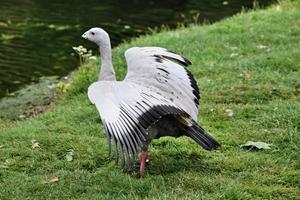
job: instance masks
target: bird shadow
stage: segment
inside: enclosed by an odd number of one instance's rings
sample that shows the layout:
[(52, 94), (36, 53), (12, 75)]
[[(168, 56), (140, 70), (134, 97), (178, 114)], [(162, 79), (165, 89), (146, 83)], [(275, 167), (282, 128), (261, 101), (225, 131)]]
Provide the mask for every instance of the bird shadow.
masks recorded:
[(221, 169), (213, 163), (205, 162), (205, 158), (198, 153), (194, 152), (191, 152), (193, 153), (183, 155), (181, 154), (171, 154), (165, 153), (157, 154), (153, 155), (148, 166), (147, 167), (146, 171), (147, 169), (148, 174), (153, 175), (171, 174), (180, 172), (182, 171), (196, 173), (194, 172), (202, 173), (200, 172), (207, 173), (217, 174), (221, 173)]
[[(146, 167), (146, 174), (151, 175), (162, 175), (175, 174), (181, 172), (194, 173), (213, 174), (217, 175), (221, 173), (221, 169), (219, 165), (213, 162), (207, 162), (208, 157), (204, 157), (204, 156), (197, 152), (185, 153), (181, 152), (177, 153), (163, 152), (153, 152), (148, 155), (150, 160)], [(139, 171), (139, 162), (137, 161), (136, 165), (134, 170), (124, 171), (134, 177), (140, 178)]]

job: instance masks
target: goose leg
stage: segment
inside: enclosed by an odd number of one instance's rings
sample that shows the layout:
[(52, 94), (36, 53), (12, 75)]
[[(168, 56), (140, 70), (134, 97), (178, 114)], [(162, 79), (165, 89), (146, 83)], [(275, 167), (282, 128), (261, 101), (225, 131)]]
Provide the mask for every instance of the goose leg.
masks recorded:
[(144, 175), (145, 168), (147, 157), (148, 159), (148, 152), (146, 151), (142, 151), (140, 155), (140, 176), (143, 177)]

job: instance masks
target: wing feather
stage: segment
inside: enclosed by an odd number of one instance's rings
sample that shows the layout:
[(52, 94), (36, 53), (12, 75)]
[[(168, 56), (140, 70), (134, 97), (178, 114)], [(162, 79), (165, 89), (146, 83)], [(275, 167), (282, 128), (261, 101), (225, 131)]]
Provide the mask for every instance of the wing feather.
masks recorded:
[(111, 141), (110, 143), (111, 139), (111, 136), (106, 123), (104, 121), (103, 123), (104, 127), (107, 140), (109, 146), (108, 149), (108, 155), (111, 156)]
[(157, 47), (134, 47), (129, 49), (125, 52), (125, 56), (128, 67), (128, 71), (124, 81), (132, 82), (152, 89), (158, 94), (171, 101), (178, 107), (186, 111), (195, 121), (197, 117), (200, 95), (196, 81), (190, 72), (186, 67), (192, 63), (182, 56), (163, 48)]
[(95, 104), (105, 128), (106, 136), (109, 142), (109, 153), (111, 150), (111, 141), (113, 141), (115, 158), (115, 163), (118, 164), (119, 156), (121, 159), (122, 168), (126, 166), (130, 167), (137, 156), (140, 149), (144, 149), (147, 145), (152, 136), (148, 133), (147, 129), (156, 122), (163, 116), (169, 114), (182, 115), (189, 117), (187, 113), (167, 99), (157, 94), (149, 88), (132, 83), (126, 82), (121, 82), (99, 81), (91, 85), (88, 90), (88, 95), (91, 102)]
[(134, 130), (133, 130), (131, 125), (129, 125), (127, 121), (129, 121), (123, 116), (125, 115), (121, 112), (120, 116), (121, 120), (120, 120), (122, 124), (122, 127), (124, 127), (123, 131), (127, 133), (129, 135), (132, 149), (133, 155), (137, 155), (138, 153), (138, 144), (137, 140), (135, 136), (136, 134)]
[[(113, 132), (110, 125), (104, 121), (103, 122), (104, 126), (106, 126), (108, 131), (109, 131), (109, 134), (112, 135), (112, 139), (111, 140), (113, 141), (114, 147), (115, 161), (115, 165), (119, 164), (118, 163), (119, 158), (118, 149), (117, 140), (115, 135), (111, 133), (113, 133)], [(109, 140), (109, 144), (111, 143)]]

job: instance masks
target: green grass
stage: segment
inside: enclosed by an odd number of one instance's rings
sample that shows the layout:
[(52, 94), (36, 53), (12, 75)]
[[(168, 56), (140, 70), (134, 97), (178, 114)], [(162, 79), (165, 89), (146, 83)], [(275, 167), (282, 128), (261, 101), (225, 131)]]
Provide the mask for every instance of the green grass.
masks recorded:
[[(146, 36), (121, 45), (113, 50), (114, 64), (120, 80), (126, 72), (123, 54), (126, 49), (132, 46), (156, 45), (166, 47), (187, 56), (194, 64), (189, 68), (195, 76), (202, 91), (199, 122), (216, 138), (223, 144), (219, 150), (208, 152), (202, 149), (188, 138), (164, 138), (154, 141), (150, 149), (150, 164), (147, 168), (145, 178), (140, 179), (123, 172), (119, 166), (115, 168), (112, 158), (108, 157), (106, 140), (96, 109), (89, 103), (86, 93), (88, 85), (96, 79), (99, 65), (93, 61), (83, 65), (73, 77), (72, 88), (69, 93), (56, 102), (48, 112), (33, 118), (18, 122), (4, 121), (0, 124), (0, 199), (109, 199), (113, 198), (124, 199), (300, 199), (300, 158), (299, 154), (300, 144), (300, 4), (295, 2), (285, 2), (266, 10), (261, 10), (240, 14), (212, 25), (198, 26)], [(273, 145), (271, 150), (253, 151), (242, 149), (238, 146), (250, 140), (267, 142)], [(234, 113), (233, 118), (227, 115), (224, 109), (232, 109)], [(74, 154), (72, 161), (67, 161), (66, 156), (72, 150)], [(32, 149), (32, 140), (36, 140), (41, 147)], [(59, 183), (46, 183), (54, 177), (59, 177)]]

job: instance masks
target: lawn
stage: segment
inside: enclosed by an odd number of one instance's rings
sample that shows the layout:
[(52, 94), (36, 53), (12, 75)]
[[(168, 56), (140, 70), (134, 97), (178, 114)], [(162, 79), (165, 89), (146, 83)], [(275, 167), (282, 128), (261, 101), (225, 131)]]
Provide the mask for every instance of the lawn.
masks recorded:
[[(153, 141), (149, 151), (150, 164), (146, 169), (146, 176), (141, 179), (122, 171), (120, 166), (115, 167), (113, 158), (108, 156), (108, 147), (96, 109), (89, 102), (86, 92), (88, 85), (97, 79), (99, 61), (90, 61), (84, 64), (72, 76), (71, 89), (54, 102), (49, 111), (29, 119), (17, 121), (2, 120), (0, 124), (0, 199), (162, 199), (300, 199), (300, 83), (300, 1), (284, 1), (268, 9), (245, 12), (211, 25), (196, 26), (145, 36), (120, 45), (113, 50), (114, 65), (119, 79), (123, 79), (126, 69), (123, 53), (130, 46), (162, 46), (179, 53), (190, 59), (193, 64), (190, 68), (198, 82), (202, 96), (198, 122), (223, 144), (219, 150), (209, 152), (204, 150), (191, 140), (183, 137), (179, 139), (165, 138)], [(269, 150), (249, 150), (239, 147), (248, 141), (260, 141), (272, 144)]]

